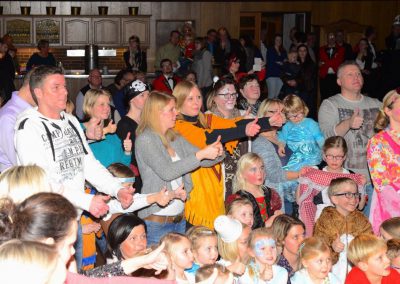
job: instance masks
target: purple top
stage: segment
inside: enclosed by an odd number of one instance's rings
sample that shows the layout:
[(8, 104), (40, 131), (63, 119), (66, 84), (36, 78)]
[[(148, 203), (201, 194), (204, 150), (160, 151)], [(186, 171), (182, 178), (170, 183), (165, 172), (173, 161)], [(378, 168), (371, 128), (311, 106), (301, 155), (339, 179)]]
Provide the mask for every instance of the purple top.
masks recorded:
[(18, 91), (14, 91), (11, 98), (0, 110), (0, 171), (1, 172), (17, 164), (16, 153), (14, 143), (14, 128), (18, 115), (27, 109), (31, 107), (29, 103), (24, 100), (18, 95)]

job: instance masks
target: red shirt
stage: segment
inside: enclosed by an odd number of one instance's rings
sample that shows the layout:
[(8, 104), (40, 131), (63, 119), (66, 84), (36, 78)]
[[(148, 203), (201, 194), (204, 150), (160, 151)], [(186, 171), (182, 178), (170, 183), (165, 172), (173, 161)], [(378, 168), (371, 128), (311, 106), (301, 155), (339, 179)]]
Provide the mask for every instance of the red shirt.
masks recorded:
[[(345, 284), (370, 284), (370, 282), (367, 277), (365, 273), (362, 270), (355, 266), (352, 269), (349, 273), (346, 278)], [(395, 269), (391, 268), (390, 269), (390, 273), (388, 276), (384, 276), (381, 281), (381, 284), (393, 284), (400, 283), (400, 275)]]

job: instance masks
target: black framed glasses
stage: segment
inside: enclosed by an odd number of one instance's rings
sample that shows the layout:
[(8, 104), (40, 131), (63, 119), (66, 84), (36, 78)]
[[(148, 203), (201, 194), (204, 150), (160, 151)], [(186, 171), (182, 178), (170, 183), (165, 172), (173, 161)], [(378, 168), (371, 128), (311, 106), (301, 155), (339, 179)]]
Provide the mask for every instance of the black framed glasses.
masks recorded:
[(221, 96), (225, 98), (223, 99), (229, 100), (227, 99), (234, 98), (238, 98), (238, 93), (227, 93), (225, 94), (218, 94), (218, 96)]
[(344, 196), (348, 199), (352, 199), (353, 198), (359, 199), (361, 197), (361, 193), (357, 193), (347, 192), (346, 193), (342, 193), (334, 194), (334, 196)]

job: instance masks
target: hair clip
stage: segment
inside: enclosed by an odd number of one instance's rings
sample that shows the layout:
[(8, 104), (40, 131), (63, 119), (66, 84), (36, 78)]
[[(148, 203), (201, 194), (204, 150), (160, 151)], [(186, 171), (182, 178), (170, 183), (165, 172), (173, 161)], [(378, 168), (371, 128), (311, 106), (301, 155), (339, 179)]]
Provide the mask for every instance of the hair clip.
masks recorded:
[(11, 224), (13, 224), (13, 220), (11, 216), (12, 215), (8, 215), (8, 218)]
[(213, 88), (214, 88), (216, 83), (219, 81), (219, 77), (218, 76), (214, 76), (213, 79)]
[(135, 182), (135, 177), (128, 177), (126, 178), (118, 178), (118, 180), (122, 183), (124, 183), (133, 182), (131, 183)]

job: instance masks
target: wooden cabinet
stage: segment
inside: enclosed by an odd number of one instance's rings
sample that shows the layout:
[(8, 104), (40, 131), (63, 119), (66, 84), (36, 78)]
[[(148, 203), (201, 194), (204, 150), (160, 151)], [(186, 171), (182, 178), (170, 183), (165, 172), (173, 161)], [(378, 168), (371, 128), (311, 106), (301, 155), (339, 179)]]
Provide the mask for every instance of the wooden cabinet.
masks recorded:
[(63, 20), (63, 45), (68, 46), (80, 46), (90, 44), (92, 43), (90, 35), (91, 22), (91, 18), (78, 17), (76, 18), (65, 17)]
[(130, 36), (135, 35), (140, 38), (141, 47), (149, 47), (150, 43), (150, 16), (145, 16), (141, 17), (125, 17), (121, 19), (122, 31), (122, 45), (128, 45), (129, 39)]
[(4, 19), (4, 34), (8, 33), (12, 36), (14, 44), (16, 45), (25, 46), (30, 46), (32, 43), (33, 38), (32, 37), (32, 18), (30, 17), (8, 17)]
[(110, 18), (92, 18), (93, 24), (93, 43), (99, 45), (116, 45), (116, 46), (120, 44), (120, 34), (121, 26), (120, 19)]
[(61, 46), (63, 42), (62, 41), (62, 20), (60, 17), (48, 18), (36, 18), (35, 16), (33, 25), (34, 31), (34, 35), (33, 44), (37, 44), (39, 40), (44, 39), (48, 40), (51, 46)]

